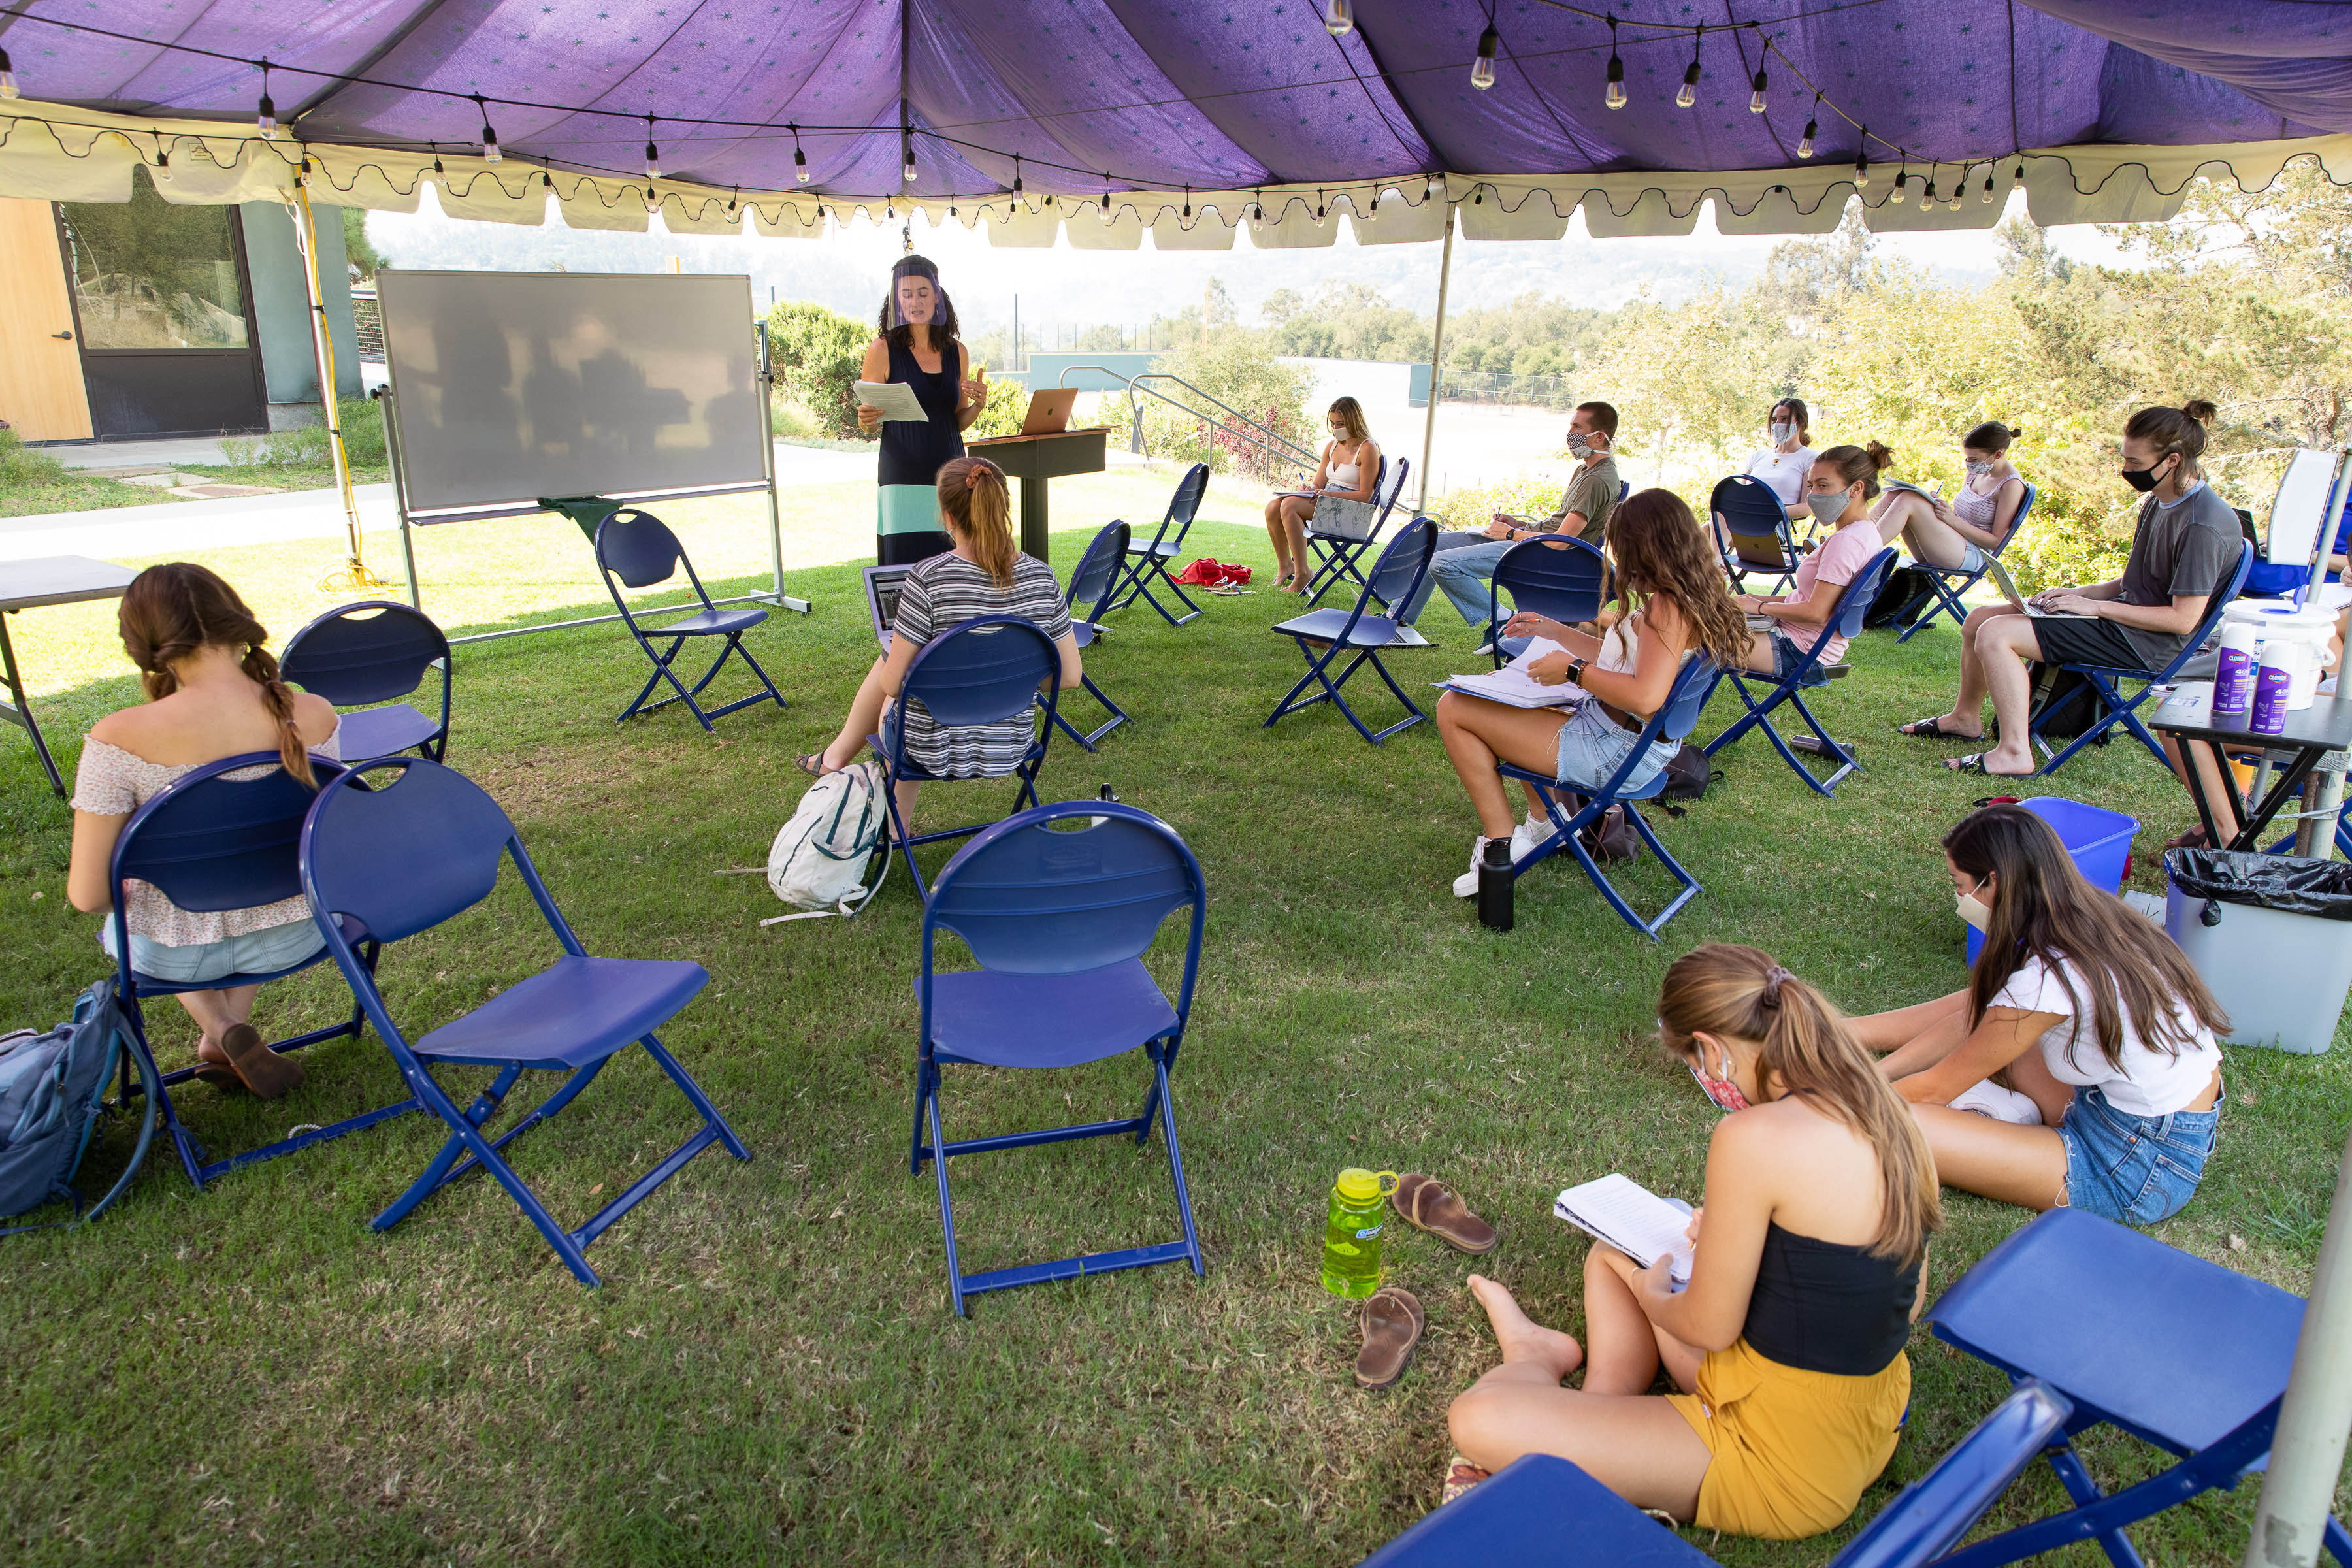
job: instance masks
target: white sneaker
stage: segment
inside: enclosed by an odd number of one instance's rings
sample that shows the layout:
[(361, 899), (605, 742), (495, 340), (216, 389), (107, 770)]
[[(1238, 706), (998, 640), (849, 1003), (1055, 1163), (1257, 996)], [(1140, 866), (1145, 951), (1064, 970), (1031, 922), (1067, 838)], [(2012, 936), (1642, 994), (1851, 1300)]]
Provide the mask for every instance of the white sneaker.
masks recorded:
[(1552, 831), (1549, 817), (1540, 819), (1532, 817), (1515, 826), (1511, 840), (1511, 853), (1514, 863), (1522, 860), (1550, 835)]
[(1988, 1079), (1980, 1081), (1949, 1101), (1949, 1109), (1973, 1112), (1995, 1121), (2023, 1126), (2039, 1126), (2043, 1123), (2036, 1103), (2024, 1094), (2003, 1087)]
[(1470, 858), (1470, 869), (1454, 881), (1453, 890), (1456, 898), (1474, 898), (1478, 890), (1479, 870), (1485, 849), (1490, 840), (1485, 835), (1475, 837)]
[(1495, 644), (1491, 640), (1475, 649), (1472, 657), (1489, 657), (1495, 652)]

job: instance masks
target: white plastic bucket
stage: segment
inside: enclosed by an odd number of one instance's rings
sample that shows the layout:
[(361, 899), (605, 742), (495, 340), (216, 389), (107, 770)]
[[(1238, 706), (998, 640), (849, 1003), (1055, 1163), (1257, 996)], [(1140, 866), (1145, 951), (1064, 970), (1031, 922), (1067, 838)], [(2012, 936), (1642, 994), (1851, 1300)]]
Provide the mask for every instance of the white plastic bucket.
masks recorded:
[(2298, 654), (2274, 662), (2285, 665), (2293, 674), (2286, 705), (2290, 710), (2312, 707), (2319, 681), (2336, 660), (2328, 646), (2336, 625), (2336, 615), (2317, 607), (2297, 610), (2286, 605), (2256, 601), (2242, 601), (2227, 607), (2224, 624), (2244, 624), (2252, 626), (2259, 641), (2252, 659), (2256, 666), (2265, 662), (2263, 649), (2274, 641), (2299, 643), (2310, 648), (2308, 658)]

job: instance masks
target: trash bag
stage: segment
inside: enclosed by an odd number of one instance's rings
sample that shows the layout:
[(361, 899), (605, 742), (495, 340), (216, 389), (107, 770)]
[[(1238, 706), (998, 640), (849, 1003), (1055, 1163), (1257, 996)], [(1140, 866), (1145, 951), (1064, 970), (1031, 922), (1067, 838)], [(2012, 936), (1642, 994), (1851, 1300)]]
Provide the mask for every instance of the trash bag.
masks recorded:
[(2352, 921), (2352, 864), (2330, 860), (2210, 849), (2173, 849), (2164, 856), (2168, 876), (2186, 895), (2222, 903), (2259, 908), (2339, 921)]

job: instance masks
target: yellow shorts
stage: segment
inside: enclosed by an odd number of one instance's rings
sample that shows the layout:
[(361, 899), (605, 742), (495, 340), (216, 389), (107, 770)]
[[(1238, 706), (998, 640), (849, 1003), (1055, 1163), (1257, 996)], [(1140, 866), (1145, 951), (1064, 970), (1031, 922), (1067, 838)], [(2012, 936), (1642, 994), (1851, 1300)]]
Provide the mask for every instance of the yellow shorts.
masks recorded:
[(1753, 1350), (1744, 1339), (1706, 1356), (1697, 1371), (1697, 1394), (1666, 1396), (1708, 1447), (1713, 1458), (1701, 1483), (1695, 1521), (1700, 1527), (1749, 1536), (1790, 1540), (1815, 1535), (1843, 1523), (1892, 1457), (1910, 1395), (1911, 1373), (1906, 1355), (1899, 1353), (1883, 1371), (1864, 1377), (1801, 1371), (1773, 1362)]

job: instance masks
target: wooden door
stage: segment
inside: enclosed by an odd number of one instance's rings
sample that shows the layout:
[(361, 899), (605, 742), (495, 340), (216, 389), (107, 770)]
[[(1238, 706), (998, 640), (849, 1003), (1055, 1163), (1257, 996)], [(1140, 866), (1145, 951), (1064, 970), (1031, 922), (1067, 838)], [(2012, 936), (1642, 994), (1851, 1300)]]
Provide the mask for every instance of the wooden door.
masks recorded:
[(75, 321), (51, 203), (34, 199), (0, 198), (0, 414), (24, 440), (89, 439), (92, 427), (79, 346), (73, 340)]

